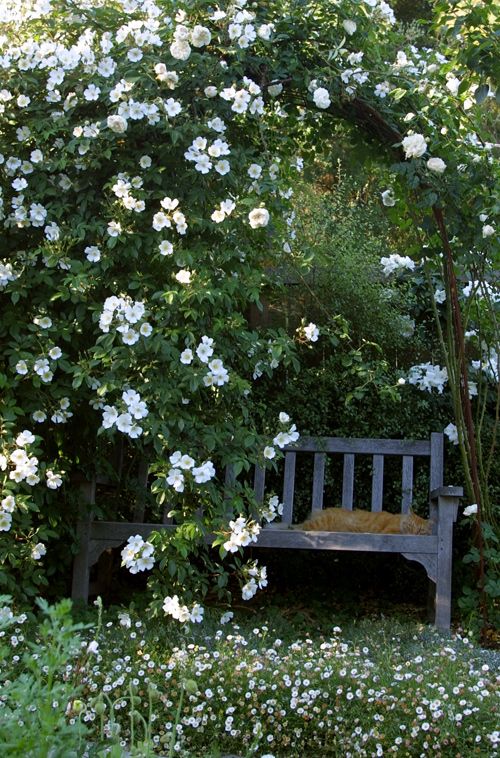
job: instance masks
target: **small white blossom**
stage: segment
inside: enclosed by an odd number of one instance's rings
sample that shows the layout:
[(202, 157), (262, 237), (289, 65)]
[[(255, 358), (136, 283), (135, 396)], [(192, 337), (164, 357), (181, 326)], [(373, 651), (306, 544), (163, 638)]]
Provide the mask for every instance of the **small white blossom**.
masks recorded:
[(313, 95), (313, 99), (316, 106), (321, 109), (326, 109), (330, 106), (331, 102), (330, 96), (327, 90), (323, 87), (319, 87), (315, 89)]
[(107, 119), (107, 125), (110, 130), (116, 133), (123, 133), (127, 130), (128, 124), (126, 119), (119, 115), (110, 115)]
[(456, 425), (450, 422), (444, 429), (444, 433), (448, 438), (451, 443), (458, 445), (459, 441), (458, 436), (458, 431)]
[(16, 443), (19, 447), (23, 447), (27, 445), (31, 444), (35, 441), (35, 437), (32, 432), (28, 430), (25, 430), (19, 434), (16, 439)]
[(250, 226), (254, 229), (267, 226), (270, 219), (270, 215), (266, 208), (254, 208), (248, 215)]
[(101, 252), (97, 246), (88, 246), (83, 250), (89, 262), (98, 262), (101, 258)]
[(196, 25), (193, 29), (191, 33), (191, 44), (195, 47), (199, 48), (205, 46), (209, 44), (211, 40), (211, 34), (208, 28), (200, 25)]
[(46, 470), (47, 487), (51, 489), (58, 489), (62, 484), (63, 480), (61, 474), (56, 473), (51, 470)]
[(319, 337), (319, 329), (314, 323), (310, 323), (303, 328), (303, 333), (306, 339), (311, 342), (316, 342)]
[(347, 34), (352, 35), (356, 32), (357, 26), (356, 22), (347, 19), (342, 22), (343, 27)]
[(421, 157), (427, 150), (427, 143), (424, 137), (420, 134), (410, 134), (402, 140), (402, 146), (405, 153), (405, 157), (408, 159)]
[(394, 194), (392, 189), (388, 189), (381, 193), (381, 196), (383, 205), (387, 207), (391, 207), (395, 205), (396, 201)]
[(32, 552), (31, 554), (33, 559), (36, 560), (40, 560), (46, 553), (47, 552), (46, 547), (43, 543), (38, 543), (32, 548)]
[(190, 271), (185, 269), (182, 269), (175, 274), (175, 277), (178, 282), (182, 284), (189, 284), (191, 281), (191, 277), (192, 275)]
[(435, 173), (442, 174), (446, 168), (446, 164), (441, 158), (435, 157), (428, 159), (427, 164), (427, 168), (431, 171)]
[(478, 507), (476, 503), (474, 503), (464, 508), (463, 514), (466, 516), (475, 515), (478, 511)]
[(381, 258), (380, 263), (382, 264), (384, 276), (388, 276), (398, 270), (403, 269), (414, 270), (415, 266), (415, 262), (408, 256), (401, 256), (398, 254), (391, 254), (390, 256)]
[(192, 364), (191, 363), (193, 359), (193, 352), (191, 349), (187, 348), (181, 353), (180, 358), (180, 362), (186, 365)]

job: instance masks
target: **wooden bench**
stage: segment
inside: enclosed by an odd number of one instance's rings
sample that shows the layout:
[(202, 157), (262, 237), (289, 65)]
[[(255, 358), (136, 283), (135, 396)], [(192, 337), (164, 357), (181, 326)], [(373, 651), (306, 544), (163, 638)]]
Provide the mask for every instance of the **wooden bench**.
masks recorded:
[[(429, 440), (409, 441), (383, 439), (303, 438), (296, 444), (284, 449), (283, 512), (281, 523), (263, 527), (253, 547), (398, 553), (422, 565), (433, 585), (435, 615), (434, 622), (437, 628), (444, 630), (450, 628), (453, 525), (456, 520), (459, 500), (464, 495), (461, 487), (443, 486), (443, 434), (433, 433)], [(332, 532), (312, 532), (289, 528), (293, 521), (297, 463), (304, 455), (312, 459), (312, 497), (310, 510), (317, 511), (324, 507), (325, 473), (328, 456), (343, 456), (341, 502), (327, 502), (326, 506), (338, 505), (351, 510), (355, 503), (355, 462), (368, 457), (371, 470), (371, 511), (381, 511), (384, 505), (393, 506), (383, 509), (408, 513), (414, 497), (414, 472), (416, 459), (427, 459), (429, 516), (433, 523), (432, 535), (384, 534)], [(139, 501), (134, 510), (134, 523), (97, 521), (92, 520), (91, 507), (94, 502), (97, 481), (83, 484), (84, 499), (89, 505), (89, 515), (77, 525), (80, 548), (74, 564), (72, 598), (87, 601), (89, 592), (89, 570), (106, 548), (122, 546), (131, 534), (140, 534), (144, 539), (154, 530), (175, 529), (165, 515), (163, 523), (144, 523), (144, 505)], [(393, 463), (384, 466), (387, 460), (399, 460), (401, 483), (400, 502), (396, 504), (384, 502), (384, 468), (395, 467)], [(266, 469), (255, 467), (253, 487), (257, 502), (263, 502), (266, 490)], [(234, 478), (229, 468), (226, 472), (226, 486), (230, 486)], [(142, 467), (143, 484), (147, 485), (147, 470)]]

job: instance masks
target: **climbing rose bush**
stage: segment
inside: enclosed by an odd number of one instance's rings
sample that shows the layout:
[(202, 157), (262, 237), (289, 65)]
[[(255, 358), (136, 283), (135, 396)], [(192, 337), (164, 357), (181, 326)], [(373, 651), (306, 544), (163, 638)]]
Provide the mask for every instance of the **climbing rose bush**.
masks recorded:
[[(384, 205), (404, 207), (404, 187), (424, 187), (421, 209), (433, 204), (451, 176), (460, 190), (459, 160), (468, 183), (477, 176), (473, 213), (480, 207), (483, 220), (474, 233), (486, 257), (496, 240), (488, 152), (453, 105), (462, 95), (449, 86), (450, 61), (432, 50), (400, 49), (393, 11), (384, 0), (362, 3), (345, 0), (317, 22), (315, 3), (248, 3), (243, 0), (218, 6), (199, 0), (184, 8), (170, 1), (136, 0), (70, 2), (66, 0), (7, 0), (0, 11), (4, 31), (0, 39), (0, 215), (4, 238), (0, 262), (3, 409), (0, 529), (3, 537), (2, 558), (37, 584), (44, 582), (42, 544), (76, 517), (76, 509), (61, 513), (60, 487), (68, 489), (77, 470), (90, 475), (118, 443), (148, 461), (154, 478), (152, 489), (166, 517), (181, 525), (176, 533), (152, 534), (151, 542), (132, 544), (125, 550), (124, 563), (138, 571), (158, 565), (153, 584), (156, 608), (167, 605), (170, 614), (203, 616), (194, 599), (208, 590), (208, 573), (225, 593), (227, 568), (238, 573), (244, 597), (268, 581), (263, 567), (245, 563), (231, 524), (247, 524), (256, 506), (244, 484), (222, 487), (226, 464), (238, 475), (253, 463), (274, 466), (285, 439), (292, 442), (298, 434), (289, 418), (268, 420), (253, 400), (254, 383), (273, 379), (284, 367), (298, 369), (294, 341), (317, 343), (322, 331), (305, 314), (294, 334), (251, 328), (246, 314), (294, 251), (292, 184), (303, 165), (302, 147), (311, 157), (333, 114), (362, 122), (361, 104), (369, 102), (401, 129), (392, 185), (383, 191)], [(206, 534), (218, 534), (218, 559), (205, 549)], [(448, 113), (457, 122), (444, 128), (435, 113)], [(389, 256), (387, 272), (400, 265), (398, 256)], [(229, 562), (224, 544), (238, 547)]]

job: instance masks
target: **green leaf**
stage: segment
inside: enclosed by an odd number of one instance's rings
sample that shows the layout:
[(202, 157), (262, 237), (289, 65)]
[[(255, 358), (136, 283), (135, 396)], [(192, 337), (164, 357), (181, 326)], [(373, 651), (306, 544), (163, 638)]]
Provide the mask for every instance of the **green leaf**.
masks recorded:
[(488, 96), (489, 90), (489, 86), (487, 84), (479, 86), (475, 93), (475, 99), (477, 104), (481, 104), (486, 98)]
[(396, 88), (389, 93), (392, 98), (397, 102), (403, 98), (407, 93), (404, 89), (400, 88)]

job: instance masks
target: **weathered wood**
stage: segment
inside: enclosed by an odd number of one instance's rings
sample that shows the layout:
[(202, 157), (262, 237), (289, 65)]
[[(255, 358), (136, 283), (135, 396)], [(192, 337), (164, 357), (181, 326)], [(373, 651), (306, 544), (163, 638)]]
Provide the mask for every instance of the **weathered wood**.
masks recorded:
[(287, 525), (291, 524), (293, 516), (294, 489), (295, 479), (296, 454), (292, 452), (285, 452), (285, 467), (283, 493), (283, 510), (282, 523)]
[(400, 535), (386, 534), (306, 531), (295, 529), (264, 528), (259, 535), (256, 545), (260, 547), (276, 547), (285, 548), (357, 551), (370, 552), (385, 552), (394, 553), (403, 552), (421, 554), (436, 554), (437, 537), (424, 535)]
[(255, 497), (258, 503), (262, 503), (264, 499), (265, 477), (266, 469), (256, 465), (254, 475), (254, 489)]
[[(463, 497), (463, 488), (454, 486), (446, 486), (440, 487), (431, 491), (430, 496), (430, 500), (437, 500), (441, 497), (442, 498), (459, 498)], [(447, 501), (443, 501), (444, 505)]]
[(372, 489), (371, 510), (374, 512), (379, 512), (382, 510), (383, 500), (383, 490), (384, 468), (384, 456), (380, 455), (373, 455)]
[[(350, 550), (388, 552), (404, 552), (419, 554), (436, 554), (438, 536), (426, 535), (404, 535), (336, 532), (310, 532), (297, 529), (281, 528), (273, 526), (272, 528), (262, 528), (256, 543), (251, 546), (312, 549)], [(101, 543), (108, 548), (113, 541), (118, 545), (125, 543), (130, 535), (140, 534), (145, 540), (153, 531), (174, 530), (177, 527), (154, 523), (147, 524), (116, 522), (94, 522), (91, 527), (91, 540), (96, 543)], [(207, 535), (206, 540), (209, 544), (213, 541), (214, 535)]]
[(139, 463), (139, 467), (137, 479), (137, 491), (133, 515), (133, 521), (139, 522), (144, 520), (145, 508), (147, 495), (147, 491), (149, 468), (149, 461), (145, 459), (141, 459)]
[(236, 477), (234, 467), (230, 464), (228, 464), (225, 469), (225, 477), (224, 482), (226, 487), (231, 487), (235, 485)]
[(430, 441), (424, 440), (411, 441), (405, 440), (350, 438), (321, 437), (302, 437), (294, 444), (285, 448), (292, 452), (312, 452), (365, 454), (396, 455), (429, 456), (431, 452)]
[(234, 466), (232, 464), (228, 464), (225, 468), (224, 477), (224, 487), (225, 515), (228, 519), (232, 517), (233, 513), (232, 507), (230, 502), (233, 492), (232, 492), (236, 482), (236, 475)]
[(451, 618), (451, 593), (453, 524), (456, 518), (459, 501), (458, 497), (438, 497), (438, 522), (437, 537), (438, 541), (437, 552), (437, 569), (435, 603), (435, 624), (438, 629), (449, 630)]
[(440, 433), (432, 433), (430, 443), (431, 450), (430, 451), (431, 458), (430, 467), (430, 475), (429, 490), (432, 491), (442, 486), (443, 484), (444, 460), (444, 436)]
[(120, 544), (127, 541), (130, 536), (137, 534), (146, 539), (153, 531), (160, 530), (174, 530), (178, 527), (175, 525), (167, 525), (160, 523), (134, 523), (103, 521), (95, 521), (91, 523), (90, 536), (93, 541), (107, 541), (114, 538)]
[(322, 510), (323, 506), (324, 480), (326, 459), (326, 455), (323, 453), (316, 453), (314, 457), (313, 484), (312, 501), (312, 511)]
[(413, 457), (407, 456), (403, 456), (402, 471), (402, 502), (401, 507), (402, 513), (408, 514), (412, 503), (413, 497)]
[(78, 552), (74, 558), (71, 599), (87, 602), (89, 590), (89, 580), (91, 563), (90, 560), (91, 530), (94, 522), (93, 521), (92, 507), (95, 503), (96, 478), (90, 481), (85, 481), (80, 484), (81, 502), (79, 509), (80, 520), (77, 525)]
[(351, 510), (353, 509), (354, 479), (354, 474), (355, 456), (351, 454), (344, 455), (343, 474), (342, 499), (342, 507)]
[(423, 554), (425, 553), (414, 553), (402, 552), (403, 557), (409, 560), (415, 561), (421, 564), (424, 568), (431, 583), (435, 583), (437, 575), (437, 556), (433, 553)]

